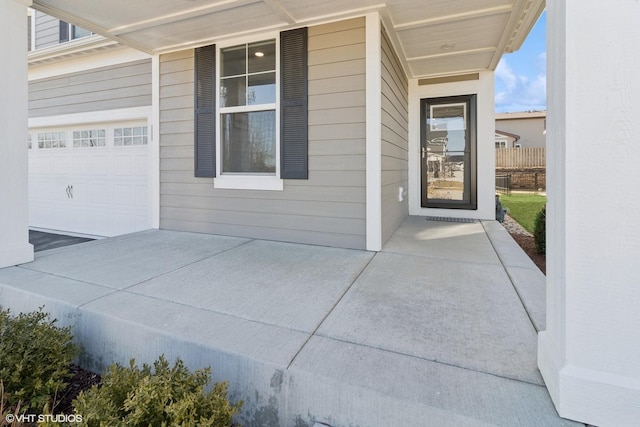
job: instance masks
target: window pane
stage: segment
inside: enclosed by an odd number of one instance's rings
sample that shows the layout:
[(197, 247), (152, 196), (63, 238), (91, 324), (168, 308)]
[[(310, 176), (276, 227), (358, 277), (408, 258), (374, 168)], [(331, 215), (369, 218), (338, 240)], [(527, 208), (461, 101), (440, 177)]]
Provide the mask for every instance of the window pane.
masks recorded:
[(73, 27), (72, 25), (72, 39), (75, 39), (88, 36), (92, 34), (91, 32), (82, 28), (78, 27), (74, 25)]
[(428, 203), (435, 202), (457, 202), (465, 204), (471, 204), (470, 162), (471, 148), (471, 142), (468, 129), (469, 122), (468, 111), (468, 102), (464, 103), (445, 103), (428, 105), (426, 112), (426, 162), (423, 166), (427, 184), (426, 191), (426, 196)]
[(65, 132), (47, 132), (45, 133), (38, 133), (38, 147), (46, 149), (51, 148), (66, 148), (65, 136)]
[(271, 103), (276, 103), (276, 94), (275, 73), (264, 73), (266, 74), (261, 74), (249, 76), (248, 79), (249, 85), (247, 99), (247, 104), (249, 105)]
[(246, 105), (246, 77), (241, 77), (224, 79), (220, 81), (220, 107), (242, 106)]
[(275, 128), (275, 110), (257, 112), (226, 114), (221, 115), (221, 123), (223, 158), (223, 172), (250, 173), (275, 173), (276, 153)]
[(222, 72), (221, 76), (224, 77), (241, 75), (246, 74), (246, 45), (241, 45), (223, 49), (221, 50)]
[(269, 71), (274, 71), (276, 68), (276, 57), (275, 40), (266, 41), (249, 44), (248, 49), (248, 60), (249, 62), (248, 73), (255, 73)]

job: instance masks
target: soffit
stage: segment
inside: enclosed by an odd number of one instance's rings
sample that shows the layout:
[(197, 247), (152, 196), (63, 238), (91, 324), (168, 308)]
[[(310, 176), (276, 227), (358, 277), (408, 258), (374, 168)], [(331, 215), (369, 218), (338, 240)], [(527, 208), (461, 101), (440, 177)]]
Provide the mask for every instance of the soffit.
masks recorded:
[(414, 78), (463, 73), (475, 71), (494, 70), (502, 54), (517, 50), (544, 8), (545, 0), (386, 0), (322, 0), (119, 0), (97, 1), (57, 0), (33, 0), (34, 8), (150, 54), (165, 53), (273, 30), (280, 30), (358, 16), (375, 11), (379, 12), (409, 77)]

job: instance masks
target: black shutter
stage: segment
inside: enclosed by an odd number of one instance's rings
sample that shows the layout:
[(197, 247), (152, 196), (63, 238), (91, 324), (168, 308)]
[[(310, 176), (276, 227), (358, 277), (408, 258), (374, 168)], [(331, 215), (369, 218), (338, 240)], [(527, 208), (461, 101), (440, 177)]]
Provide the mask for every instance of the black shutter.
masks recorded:
[(194, 129), (195, 139), (194, 143), (195, 151), (195, 177), (215, 177), (216, 158), (215, 141), (215, 64), (216, 49), (215, 45), (211, 45), (195, 49), (195, 86), (194, 90), (195, 100), (195, 120)]
[(63, 21), (59, 21), (59, 43), (61, 43), (66, 42), (70, 40), (69, 28), (69, 24), (67, 22)]
[(280, 122), (281, 142), (280, 146), (281, 156), (281, 179), (308, 179), (308, 173), (307, 79), (307, 27), (293, 30), (282, 32), (280, 36), (281, 62), (281, 77)]

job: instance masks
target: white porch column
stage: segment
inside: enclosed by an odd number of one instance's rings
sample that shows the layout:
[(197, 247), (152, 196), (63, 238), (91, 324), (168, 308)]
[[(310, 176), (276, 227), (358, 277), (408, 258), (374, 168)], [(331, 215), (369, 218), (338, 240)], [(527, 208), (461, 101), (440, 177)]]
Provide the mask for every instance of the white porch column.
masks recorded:
[(0, 0), (0, 56), (2, 63), (0, 67), (0, 268), (33, 260), (33, 248), (28, 241), (28, 169), (27, 146), (27, 121), (28, 117), (27, 106), (28, 91), (27, 60), (27, 6), (31, 5), (31, 0)]
[(547, 171), (548, 175), (547, 240), (547, 331), (540, 333), (538, 363), (553, 400), (561, 417), (601, 426), (637, 426), (640, 419), (640, 222), (640, 74), (640, 2), (633, 0), (616, 0), (605, 4), (597, 0), (548, 0), (548, 74)]

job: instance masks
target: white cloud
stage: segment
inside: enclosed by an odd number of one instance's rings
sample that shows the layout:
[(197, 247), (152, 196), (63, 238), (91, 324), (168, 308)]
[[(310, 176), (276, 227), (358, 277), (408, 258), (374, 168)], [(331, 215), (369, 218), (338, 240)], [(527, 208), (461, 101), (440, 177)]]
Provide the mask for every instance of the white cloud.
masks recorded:
[(511, 67), (505, 57), (502, 58), (495, 71), (495, 85), (496, 89), (495, 98), (495, 107), (497, 112), (506, 112), (536, 110), (546, 109), (546, 54), (543, 53), (538, 56), (538, 62), (537, 73), (530, 77), (523, 74), (516, 73)]
[(497, 67), (495, 73), (496, 78), (502, 81), (507, 89), (511, 91), (516, 87), (518, 78), (508, 64), (507, 60), (504, 58), (502, 58)]

